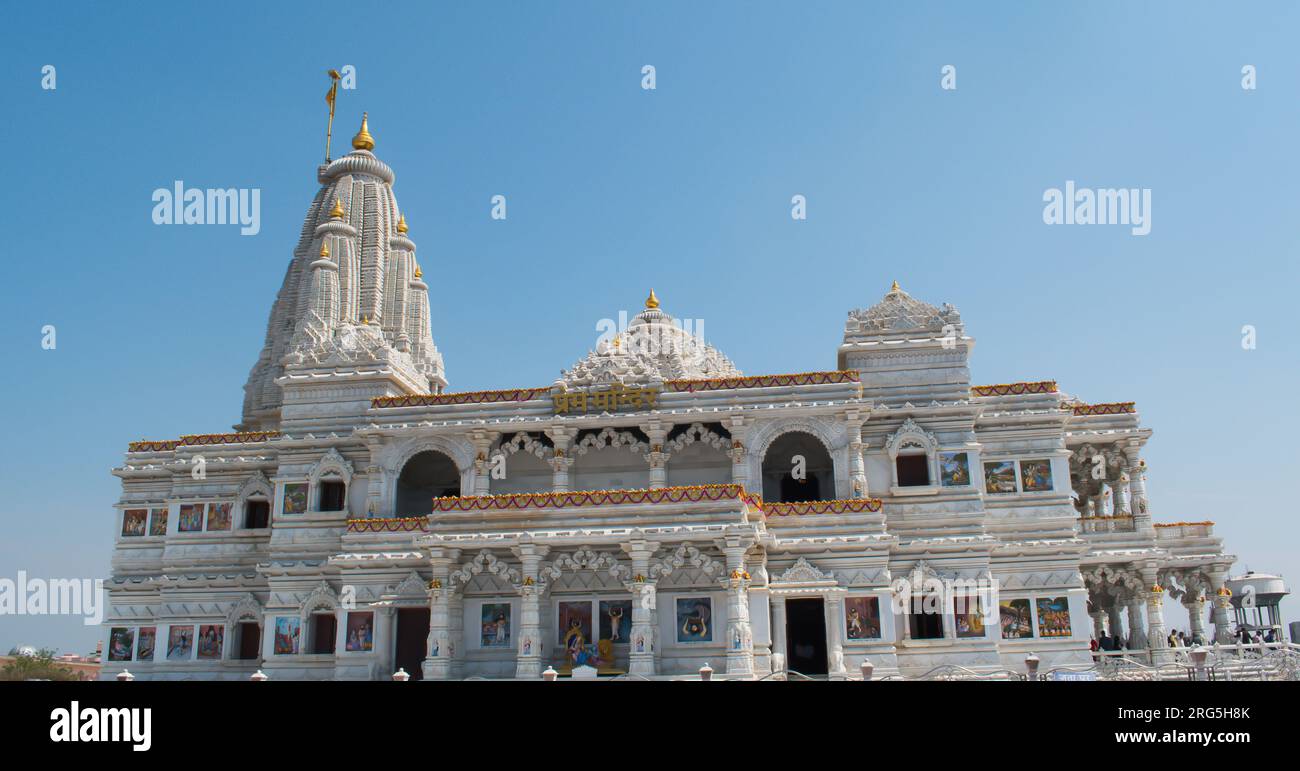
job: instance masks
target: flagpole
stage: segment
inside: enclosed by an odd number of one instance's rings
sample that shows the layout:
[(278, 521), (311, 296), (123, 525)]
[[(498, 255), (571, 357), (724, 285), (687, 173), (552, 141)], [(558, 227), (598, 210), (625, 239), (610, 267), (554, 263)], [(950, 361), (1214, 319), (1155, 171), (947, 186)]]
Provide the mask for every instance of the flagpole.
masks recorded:
[(330, 163), (330, 151), (332, 136), (332, 123), (335, 111), (335, 102), (340, 74), (335, 70), (331, 70), (327, 73), (331, 79), (332, 84), (326, 98), (329, 106), (329, 116), (327, 124), (326, 163)]

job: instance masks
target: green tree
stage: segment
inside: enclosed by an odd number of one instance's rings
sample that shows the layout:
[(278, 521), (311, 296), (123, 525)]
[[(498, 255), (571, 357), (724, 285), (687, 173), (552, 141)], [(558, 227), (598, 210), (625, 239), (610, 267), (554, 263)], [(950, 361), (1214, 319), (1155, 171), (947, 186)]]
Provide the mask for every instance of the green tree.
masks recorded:
[(51, 649), (41, 649), (33, 654), (27, 655), (15, 655), (0, 672), (0, 681), (45, 680), (70, 681), (79, 679), (74, 673), (53, 660), (55, 651)]

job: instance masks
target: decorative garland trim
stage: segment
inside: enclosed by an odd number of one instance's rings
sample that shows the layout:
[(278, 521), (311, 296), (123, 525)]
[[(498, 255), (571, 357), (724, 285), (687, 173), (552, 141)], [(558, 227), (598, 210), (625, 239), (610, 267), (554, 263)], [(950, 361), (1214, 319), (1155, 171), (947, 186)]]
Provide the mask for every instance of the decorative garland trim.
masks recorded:
[(971, 391), (973, 396), (980, 397), (1054, 393), (1058, 391), (1056, 381), (1049, 380), (1045, 381), (1023, 382), (1003, 384), (972, 386)]
[(1073, 406), (1073, 414), (1077, 416), (1102, 415), (1107, 415), (1135, 413), (1135, 402), (1121, 402), (1119, 403), (1087, 404)]
[(175, 440), (160, 440), (156, 441), (144, 440), (129, 443), (128, 452), (170, 451), (182, 446), (199, 446), (261, 442), (265, 442), (280, 436), (280, 431), (258, 431), (215, 434), (184, 435)]

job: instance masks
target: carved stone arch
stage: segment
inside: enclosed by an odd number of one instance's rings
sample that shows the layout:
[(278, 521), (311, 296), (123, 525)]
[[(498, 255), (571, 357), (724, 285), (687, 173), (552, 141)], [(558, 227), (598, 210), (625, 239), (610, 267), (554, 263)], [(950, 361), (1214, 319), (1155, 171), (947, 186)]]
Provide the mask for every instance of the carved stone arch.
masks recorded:
[(884, 445), (892, 460), (901, 453), (910, 449), (918, 449), (928, 454), (932, 454), (938, 449), (939, 443), (933, 434), (922, 427), (909, 416), (898, 429), (888, 437)]
[(611, 428), (607, 427), (598, 433), (586, 435), (574, 448), (575, 455), (585, 455), (589, 452), (621, 447), (626, 447), (634, 454), (643, 454), (650, 451), (649, 445), (639, 439), (629, 431), (616, 431)]
[(262, 606), (251, 593), (245, 593), (232, 606), (226, 617), (227, 629), (232, 632), (238, 628), (239, 624), (248, 621), (257, 623), (259, 629), (263, 626), (264, 616), (264, 610)]
[(667, 443), (667, 449), (674, 452), (684, 450), (688, 445), (699, 442), (724, 452), (731, 447), (730, 440), (718, 434), (700, 422), (694, 422), (683, 433)]
[(331, 612), (337, 612), (339, 605), (337, 594), (327, 581), (321, 580), (303, 600), (300, 605), (300, 612), (304, 625), (309, 621), (312, 614), (323, 609), (327, 609)]
[[(234, 522), (238, 523), (237, 528), (247, 527), (247, 502), (252, 496), (263, 495), (268, 505), (268, 511), (274, 504), (274, 486), (263, 471), (257, 470), (245, 480), (236, 493), (235, 502)], [(267, 523), (269, 526), (269, 514)]]
[(548, 582), (559, 578), (566, 572), (576, 572), (584, 570), (606, 573), (619, 581), (625, 582), (631, 579), (631, 569), (609, 552), (596, 552), (584, 546), (571, 554), (563, 554), (551, 562), (542, 566), (539, 572)]
[(492, 554), (490, 550), (484, 549), (471, 559), (462, 564), (459, 569), (452, 572), (449, 577), (449, 583), (453, 586), (457, 584), (464, 585), (473, 577), (482, 574), (492, 575), (512, 585), (517, 586), (521, 585), (521, 573), (516, 569), (511, 567), (504, 561)]
[(688, 543), (679, 546), (651, 565), (649, 569), (649, 578), (658, 581), (686, 568), (694, 568), (725, 586), (727, 581), (727, 575), (724, 565), (701, 551), (696, 547)]
[(540, 459), (547, 460), (552, 454), (552, 449), (548, 447), (525, 432), (521, 431), (502, 441), (496, 452), (504, 453), (508, 456), (520, 452), (534, 455)]
[(809, 434), (822, 443), (831, 459), (834, 482), (834, 498), (844, 499), (850, 497), (848, 436), (845, 424), (814, 417), (787, 417), (768, 421), (754, 428), (747, 442), (749, 451), (746, 456), (748, 465), (747, 474), (751, 485), (756, 483), (761, 487), (763, 476), (763, 462), (774, 442), (785, 434), (799, 432)]
[(397, 487), (402, 470), (410, 460), (420, 453), (431, 451), (442, 453), (451, 460), (460, 476), (460, 487), (461, 491), (473, 490), (476, 450), (468, 438), (460, 436), (425, 436), (411, 438), (387, 445), (380, 451), (379, 468), (383, 476), (382, 511), (395, 511), (397, 500)]
[(343, 478), (344, 483), (350, 486), (354, 472), (353, 465), (340, 454), (336, 448), (330, 447), (311, 468), (308, 476), (310, 482), (313, 486), (319, 482), (324, 475), (331, 473), (336, 473)]
[(404, 579), (392, 588), (392, 594), (397, 598), (409, 598), (420, 597), (427, 598), (429, 591), (429, 584), (413, 569)]

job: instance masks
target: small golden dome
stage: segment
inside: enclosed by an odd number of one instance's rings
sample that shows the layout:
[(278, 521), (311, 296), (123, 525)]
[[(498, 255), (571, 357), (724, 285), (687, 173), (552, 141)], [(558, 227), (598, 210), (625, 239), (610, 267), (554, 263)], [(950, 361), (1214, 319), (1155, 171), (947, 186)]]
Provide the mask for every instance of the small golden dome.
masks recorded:
[(421, 268), (417, 265), (414, 272), (414, 276), (418, 279), (422, 278), (422, 272)]
[(340, 198), (337, 198), (333, 208), (330, 213), (331, 218), (340, 219), (346, 215)]
[(319, 254), (320, 257), (324, 258), (328, 258), (330, 255), (330, 253), (327, 242), (323, 241)]
[(363, 119), (360, 130), (352, 139), (352, 145), (354, 149), (372, 151), (376, 145), (373, 137), (368, 131), (368, 114), (363, 112)]
[(364, 314), (363, 315), (362, 320), (362, 324), (364, 325), (368, 325), (369, 323), (368, 316)]
[(901, 291), (899, 284), (895, 279), (892, 283), (891, 292), (896, 292)]
[(403, 234), (407, 233), (409, 229), (407, 225), (403, 214), (400, 215), (398, 223), (396, 228), (398, 232)]
[(656, 309), (660, 307), (660, 303), (653, 289), (651, 289), (650, 293), (645, 302), (645, 307), (648, 309)]

